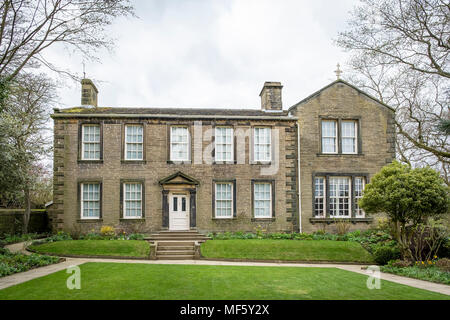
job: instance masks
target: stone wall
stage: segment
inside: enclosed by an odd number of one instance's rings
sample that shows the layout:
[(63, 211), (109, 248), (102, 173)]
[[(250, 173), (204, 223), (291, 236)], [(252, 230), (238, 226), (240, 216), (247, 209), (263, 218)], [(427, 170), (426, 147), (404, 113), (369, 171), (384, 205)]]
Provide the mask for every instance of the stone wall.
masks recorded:
[[(158, 181), (179, 171), (196, 179), (201, 183), (197, 188), (197, 230), (202, 231), (253, 231), (259, 225), (270, 231), (295, 231), (297, 221), (296, 158), (296, 132), (294, 120), (213, 120), (202, 120), (202, 129), (204, 133), (219, 125), (233, 126), (236, 131), (248, 129), (259, 125), (270, 126), (279, 133), (279, 169), (269, 175), (261, 174), (261, 169), (269, 166), (260, 164), (250, 164), (250, 136), (245, 139), (245, 162), (241, 164), (176, 164), (168, 162), (168, 142), (169, 126), (176, 124), (188, 125), (192, 128), (194, 121), (175, 119), (113, 119), (106, 117), (94, 120), (102, 124), (103, 142), (103, 160), (95, 163), (88, 163), (79, 160), (79, 132), (81, 123), (88, 123), (90, 119), (79, 119), (74, 115), (67, 118), (55, 118), (54, 197), (54, 203), (51, 213), (51, 222), (54, 229), (63, 229), (80, 228), (86, 231), (100, 228), (103, 224), (124, 228), (134, 228), (144, 232), (161, 231), (162, 219), (162, 190)], [(120, 179), (140, 179), (145, 181), (145, 219), (137, 221), (120, 220)], [(213, 183), (214, 179), (236, 179), (237, 213), (236, 218), (227, 220), (214, 219), (212, 211)], [(102, 221), (80, 220), (78, 186), (83, 179), (96, 179), (102, 182)], [(275, 215), (273, 219), (262, 220), (252, 219), (252, 201), (251, 186), (252, 179), (275, 180)], [(126, 123), (139, 123), (145, 126), (144, 161), (129, 163), (122, 160), (123, 136), (123, 128)], [(202, 145), (204, 151), (211, 142), (205, 140)]]
[[(0, 235), (5, 234), (18, 234), (22, 232), (23, 222), (23, 218), (24, 210), (0, 209)], [(47, 212), (44, 210), (39, 210), (35, 209), (37, 210), (32, 210), (29, 223), (28, 230), (29, 233), (42, 233), (50, 231), (49, 221)]]
[[(303, 232), (312, 232), (321, 228), (321, 223), (312, 224), (310, 221), (313, 216), (313, 175), (319, 173), (333, 173), (345, 175), (352, 174), (367, 174), (370, 183), (370, 178), (384, 166), (395, 159), (395, 141), (394, 112), (387, 107), (375, 101), (356, 89), (342, 82), (335, 82), (334, 84), (301, 103), (291, 110), (292, 114), (299, 118), (300, 133), (301, 191), (302, 198), (301, 209)], [(321, 117), (326, 117), (338, 119), (355, 119), (359, 120), (361, 143), (360, 154), (350, 155), (321, 154), (320, 145), (320, 135)], [(351, 229), (367, 229), (370, 225), (365, 222), (355, 222), (351, 225)], [(335, 226), (329, 225), (328, 230), (333, 231)]]

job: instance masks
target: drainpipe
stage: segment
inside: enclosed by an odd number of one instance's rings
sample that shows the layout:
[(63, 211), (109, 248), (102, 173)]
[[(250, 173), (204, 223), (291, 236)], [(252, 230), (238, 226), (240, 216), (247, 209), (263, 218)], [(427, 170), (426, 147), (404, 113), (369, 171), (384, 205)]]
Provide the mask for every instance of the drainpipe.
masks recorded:
[(301, 171), (300, 150), (301, 152), (300, 143), (300, 126), (298, 120), (296, 124), (297, 128), (297, 133), (298, 153), (298, 198), (299, 218), (299, 232), (302, 233), (302, 215), (301, 217), (302, 209), (301, 189)]

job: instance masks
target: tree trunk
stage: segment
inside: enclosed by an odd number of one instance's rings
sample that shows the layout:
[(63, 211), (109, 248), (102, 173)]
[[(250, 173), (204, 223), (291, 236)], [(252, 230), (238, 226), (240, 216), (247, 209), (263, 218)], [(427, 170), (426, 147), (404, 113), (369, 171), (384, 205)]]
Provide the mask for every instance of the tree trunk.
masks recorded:
[(30, 219), (31, 211), (30, 191), (28, 187), (26, 187), (25, 192), (25, 209), (23, 217), (23, 223), (22, 234), (27, 234), (28, 232), (28, 227)]

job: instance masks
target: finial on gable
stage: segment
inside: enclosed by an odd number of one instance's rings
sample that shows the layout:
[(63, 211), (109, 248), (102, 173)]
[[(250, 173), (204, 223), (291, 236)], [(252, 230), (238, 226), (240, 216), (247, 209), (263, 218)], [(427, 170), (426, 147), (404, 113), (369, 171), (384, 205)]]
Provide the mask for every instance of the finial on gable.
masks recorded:
[(337, 70), (334, 71), (337, 77), (337, 80), (340, 80), (340, 77), (343, 72), (342, 71), (340, 68), (340, 64), (338, 62), (337, 66)]

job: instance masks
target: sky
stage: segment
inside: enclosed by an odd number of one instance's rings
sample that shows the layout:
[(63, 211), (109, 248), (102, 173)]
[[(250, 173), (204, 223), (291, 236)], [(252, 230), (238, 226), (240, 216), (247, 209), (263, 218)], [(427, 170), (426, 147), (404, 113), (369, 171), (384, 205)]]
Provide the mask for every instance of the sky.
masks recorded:
[[(332, 43), (338, 32), (345, 29), (350, 9), (359, 2), (355, 0), (185, 0), (134, 0), (133, 4), (138, 18), (119, 18), (108, 30), (116, 40), (114, 52), (101, 51), (98, 55), (99, 61), (85, 63), (86, 77), (94, 81), (99, 91), (99, 107), (175, 107), (198, 108), (260, 108), (260, 92), (265, 81), (280, 81), (283, 85), (283, 108), (286, 109), (336, 79), (335, 72), (338, 61), (343, 67), (348, 55)], [(77, 54), (69, 53), (58, 48), (50, 48), (45, 57), (54, 64), (82, 75), (83, 70), (83, 59)], [(65, 79), (59, 90), (60, 101), (57, 107), (62, 108), (80, 105), (81, 84)]]

